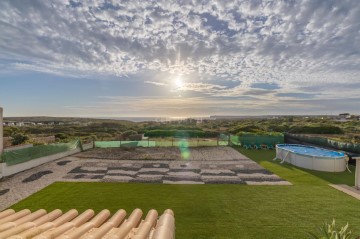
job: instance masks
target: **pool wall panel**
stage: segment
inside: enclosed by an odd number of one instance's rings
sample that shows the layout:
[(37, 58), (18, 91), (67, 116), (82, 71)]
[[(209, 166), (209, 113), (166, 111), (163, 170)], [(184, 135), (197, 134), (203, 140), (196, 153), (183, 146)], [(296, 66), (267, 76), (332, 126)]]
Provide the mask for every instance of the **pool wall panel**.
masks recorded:
[(276, 158), (280, 159), (286, 162), (299, 167), (309, 169), (320, 171), (333, 172), (341, 172), (345, 171), (346, 167), (346, 156), (334, 158), (308, 155), (297, 153), (290, 151), (284, 148), (278, 147), (278, 144), (276, 147)]

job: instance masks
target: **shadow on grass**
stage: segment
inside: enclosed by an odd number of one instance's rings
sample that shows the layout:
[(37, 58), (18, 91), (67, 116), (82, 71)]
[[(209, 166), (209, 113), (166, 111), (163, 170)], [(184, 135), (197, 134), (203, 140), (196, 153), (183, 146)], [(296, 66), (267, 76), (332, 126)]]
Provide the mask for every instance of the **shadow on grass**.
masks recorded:
[(347, 171), (335, 173), (333, 172), (324, 172), (306, 169), (301, 168), (287, 163), (281, 164), (279, 160), (274, 161), (275, 154), (275, 150), (249, 150), (239, 147), (233, 147), (241, 153), (260, 164), (262, 166), (286, 180), (287, 180), (295, 185), (322, 185), (331, 183), (332, 184), (345, 184), (351, 186), (353, 186), (355, 182), (355, 167), (350, 165), (351, 173)]

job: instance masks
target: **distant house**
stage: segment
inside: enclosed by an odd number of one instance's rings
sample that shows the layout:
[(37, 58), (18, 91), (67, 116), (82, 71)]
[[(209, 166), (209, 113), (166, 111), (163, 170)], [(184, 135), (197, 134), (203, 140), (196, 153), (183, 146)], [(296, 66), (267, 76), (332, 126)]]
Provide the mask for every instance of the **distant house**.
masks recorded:
[(15, 125), (20, 127), (24, 126), (24, 123), (22, 122), (15, 122)]
[(340, 114), (339, 115), (339, 119), (347, 119), (351, 118), (351, 117), (350, 113), (342, 113)]

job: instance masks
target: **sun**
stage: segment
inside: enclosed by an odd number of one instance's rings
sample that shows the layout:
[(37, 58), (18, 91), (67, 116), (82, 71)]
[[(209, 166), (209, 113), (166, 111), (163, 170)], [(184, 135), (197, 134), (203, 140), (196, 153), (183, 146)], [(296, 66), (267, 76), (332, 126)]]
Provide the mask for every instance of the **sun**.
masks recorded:
[(181, 88), (185, 85), (184, 84), (183, 80), (180, 76), (176, 78), (175, 81), (175, 85), (177, 88)]

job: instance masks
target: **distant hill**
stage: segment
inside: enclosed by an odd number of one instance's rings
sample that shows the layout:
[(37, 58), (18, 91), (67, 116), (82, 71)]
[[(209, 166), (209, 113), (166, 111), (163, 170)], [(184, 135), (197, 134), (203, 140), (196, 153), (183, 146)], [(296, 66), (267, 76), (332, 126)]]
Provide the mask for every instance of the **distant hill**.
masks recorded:
[(107, 119), (86, 118), (72, 117), (59, 117), (39, 116), (32, 116), (26, 117), (4, 117), (4, 121), (19, 122), (36, 122), (34, 123), (41, 122), (65, 122), (63, 123), (71, 122), (75, 122), (75, 121), (83, 123), (89, 122), (104, 123), (110, 123), (114, 122), (119, 123), (121, 122), (126, 123), (134, 123), (132, 122), (127, 120)]

